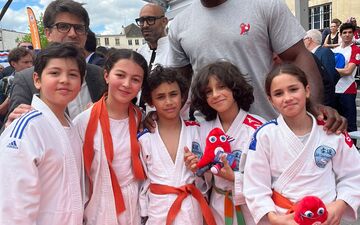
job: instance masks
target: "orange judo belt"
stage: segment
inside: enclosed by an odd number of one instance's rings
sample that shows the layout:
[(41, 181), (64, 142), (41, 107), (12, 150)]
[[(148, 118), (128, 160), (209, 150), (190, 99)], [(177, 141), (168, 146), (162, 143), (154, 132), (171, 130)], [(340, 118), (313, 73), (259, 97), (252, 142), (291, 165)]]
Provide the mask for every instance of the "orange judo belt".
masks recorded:
[(272, 199), (275, 204), (276, 205), (280, 207), (288, 210), (287, 213), (288, 214), (294, 212), (295, 206), (296, 205), (287, 198), (278, 192), (274, 190), (273, 189)]
[(182, 202), (185, 198), (191, 195), (197, 200), (201, 208), (202, 213), (207, 225), (217, 225), (211, 211), (206, 201), (200, 191), (196, 188), (194, 184), (187, 184), (180, 187), (174, 187), (165, 185), (157, 184), (150, 184), (150, 191), (155, 194), (159, 195), (174, 194), (178, 195), (174, 202), (171, 206), (168, 213), (166, 221), (166, 225), (171, 225), (175, 219), (180, 210)]

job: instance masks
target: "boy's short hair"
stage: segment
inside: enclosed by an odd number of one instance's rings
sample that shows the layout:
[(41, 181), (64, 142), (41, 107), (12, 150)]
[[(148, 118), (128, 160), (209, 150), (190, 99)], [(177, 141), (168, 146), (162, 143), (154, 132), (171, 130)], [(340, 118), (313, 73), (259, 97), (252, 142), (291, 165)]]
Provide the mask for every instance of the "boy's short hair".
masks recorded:
[(82, 83), (85, 75), (86, 67), (86, 62), (82, 50), (70, 43), (59, 43), (53, 42), (55, 43), (52, 43), (46, 48), (40, 51), (36, 57), (34, 64), (34, 72), (36, 72), (40, 78), (44, 69), (47, 65), (50, 60), (52, 59), (67, 58), (74, 59), (76, 62), (78, 66), (80, 73), (81, 79), (81, 83)]
[(8, 56), (8, 61), (11, 66), (11, 62), (17, 62), (22, 58), (28, 55), (29, 55), (33, 56), (32, 52), (29, 50), (25, 48), (21, 47), (17, 47), (10, 51), (9, 55)]
[(90, 22), (89, 16), (85, 8), (84, 8), (82, 3), (76, 2), (72, 0), (53, 0), (47, 7), (44, 14), (43, 18), (43, 22), (44, 28), (50, 28), (54, 25), (56, 17), (59, 13), (69, 13), (78, 17), (84, 22), (87, 29), (88, 29)]
[(353, 33), (355, 30), (355, 26), (351, 23), (343, 23), (340, 27), (340, 33), (341, 35), (343, 31), (347, 29), (352, 29)]
[(150, 74), (147, 79), (146, 85), (144, 85), (142, 91), (142, 95), (146, 103), (151, 104), (152, 104), (151, 93), (154, 90), (159, 86), (164, 83), (172, 83), (176, 82), (178, 85), (180, 89), (182, 101), (182, 105), (184, 104), (187, 98), (187, 94), (189, 89), (188, 83), (184, 77), (179, 73), (178, 69), (169, 67), (164, 67), (160, 65), (156, 65), (156, 66), (150, 73)]

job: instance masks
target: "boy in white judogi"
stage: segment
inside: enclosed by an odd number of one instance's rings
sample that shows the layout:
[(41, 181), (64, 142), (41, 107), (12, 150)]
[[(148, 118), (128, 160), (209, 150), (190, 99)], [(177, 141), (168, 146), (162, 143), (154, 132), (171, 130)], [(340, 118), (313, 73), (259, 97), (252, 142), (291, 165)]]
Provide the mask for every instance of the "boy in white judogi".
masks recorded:
[(82, 169), (81, 150), (82, 143), (80, 137), (65, 112), (67, 104), (77, 96), (85, 73), (85, 61), (80, 50), (70, 44), (61, 44), (55, 43), (40, 52), (35, 62), (34, 73), (34, 83), (36, 88), (40, 89), (40, 96), (34, 95), (31, 105), (34, 109), (16, 120), (7, 128), (1, 136), (0, 167), (0, 224), (7, 224), (26, 225), (30, 224), (43, 225), (64, 225), (81, 225), (83, 217), (83, 207), (81, 189), (81, 173)]
[(183, 121), (180, 117), (180, 111), (182, 104), (186, 99), (184, 94), (187, 89), (186, 83), (180, 75), (173, 69), (157, 66), (150, 75), (148, 81), (148, 87), (143, 89), (143, 93), (146, 101), (149, 105), (155, 106), (157, 111), (158, 119), (155, 133), (150, 133), (146, 130), (138, 136), (142, 147), (141, 151), (148, 178), (142, 188), (142, 194), (140, 197), (141, 215), (148, 218), (146, 225), (159, 225), (163, 224), (186, 225), (190, 224), (197, 225), (203, 225), (202, 213), (208, 225), (216, 224), (208, 206), (200, 191), (194, 185), (196, 178), (194, 174), (186, 168), (184, 161), (184, 148), (199, 148), (198, 124), (194, 122), (189, 122)]

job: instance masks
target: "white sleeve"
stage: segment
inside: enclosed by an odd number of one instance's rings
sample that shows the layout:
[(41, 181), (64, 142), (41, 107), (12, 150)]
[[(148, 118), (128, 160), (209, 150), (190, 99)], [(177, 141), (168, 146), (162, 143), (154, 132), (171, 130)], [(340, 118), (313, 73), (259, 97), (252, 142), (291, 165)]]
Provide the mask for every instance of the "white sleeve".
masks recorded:
[[(142, 182), (140, 189), (139, 197), (140, 213), (140, 217), (144, 217), (148, 216), (148, 210), (149, 200), (148, 193), (150, 182), (151, 181), (147, 178), (146, 180)], [(146, 176), (148, 176), (147, 164), (151, 159), (151, 155), (149, 150), (146, 146), (150, 146), (150, 141), (148, 137), (142, 137), (140, 138), (139, 139), (140, 146), (141, 148), (141, 152), (140, 156), (143, 166)]]
[(354, 145), (350, 148), (348, 144), (345, 142), (345, 138), (342, 138), (341, 143), (339, 147), (333, 160), (333, 169), (336, 178), (337, 198), (345, 201), (351, 208), (345, 211), (344, 216), (345, 219), (355, 221), (357, 218), (357, 211), (359, 207), (360, 203), (360, 155), (355, 146)]
[[(256, 223), (258, 223), (267, 213), (272, 211), (276, 211), (274, 202), (272, 201), (271, 176), (271, 172), (269, 158), (269, 151), (268, 146), (270, 146), (268, 142), (265, 138), (268, 137), (257, 137), (255, 149), (250, 149), (247, 154), (244, 172), (244, 176), (243, 191), (247, 204), (253, 216)], [(255, 136), (259, 136), (259, 131), (258, 134)]]
[(36, 225), (40, 203), (41, 187), (38, 169), (38, 165), (41, 161), (41, 148), (35, 144), (37, 140), (34, 136), (30, 137), (24, 133), (23, 139), (10, 138), (8, 132), (1, 137), (0, 158), (0, 224), (32, 225)]

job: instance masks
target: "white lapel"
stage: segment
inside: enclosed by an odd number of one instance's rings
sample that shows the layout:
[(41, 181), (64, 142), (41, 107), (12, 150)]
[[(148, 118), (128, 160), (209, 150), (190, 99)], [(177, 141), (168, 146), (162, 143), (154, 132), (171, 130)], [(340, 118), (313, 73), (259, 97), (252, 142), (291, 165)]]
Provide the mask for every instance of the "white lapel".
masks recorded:
[[(313, 140), (316, 136), (317, 131), (316, 126), (317, 124), (315, 118), (310, 114), (312, 121), (312, 127), (310, 135), (308, 140), (304, 146), (302, 143), (290, 129), (286, 124), (284, 120), (281, 115), (278, 118), (278, 122), (283, 132), (290, 132), (288, 133), (283, 133), (285, 137), (289, 136), (289, 140), (288, 138), (290, 148), (289, 151), (290, 153), (294, 154), (295, 150), (297, 152), (295, 148), (301, 148), (301, 152), (294, 157), (294, 161), (290, 163), (288, 167), (286, 168), (273, 185), (273, 187), (276, 191), (280, 193), (286, 186), (289, 182), (295, 178), (310, 156), (313, 152), (312, 150), (314, 147), (314, 142), (309, 140)], [(287, 151), (289, 149), (280, 149), (283, 151)]]

